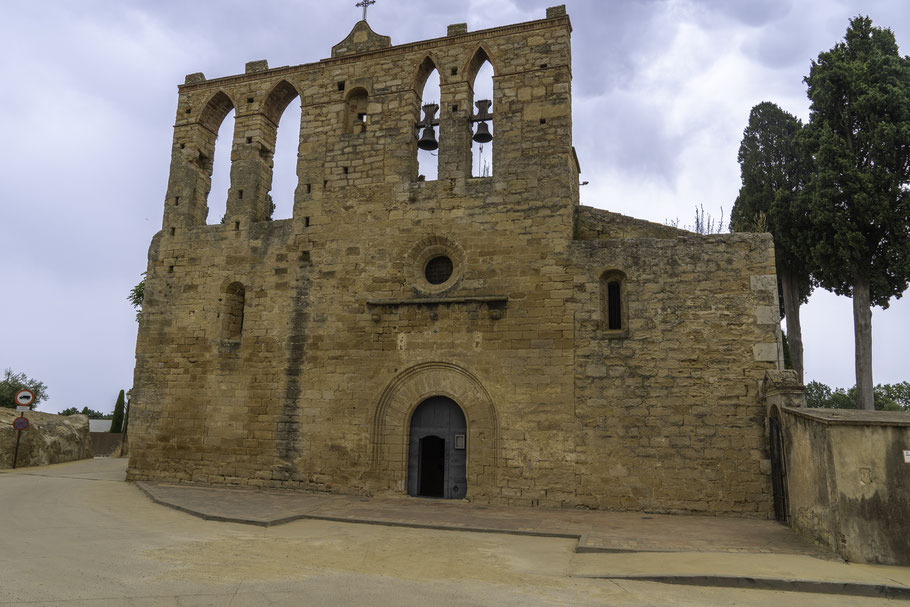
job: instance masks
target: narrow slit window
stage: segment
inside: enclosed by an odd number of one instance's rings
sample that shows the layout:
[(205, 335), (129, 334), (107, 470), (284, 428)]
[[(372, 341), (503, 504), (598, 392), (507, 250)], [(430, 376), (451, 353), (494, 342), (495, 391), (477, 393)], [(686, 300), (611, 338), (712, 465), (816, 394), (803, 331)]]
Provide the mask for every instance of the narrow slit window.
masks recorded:
[(607, 288), (608, 308), (608, 328), (611, 330), (622, 330), (622, 313), (621, 286), (619, 281), (609, 281)]
[(603, 273), (600, 278), (601, 329), (613, 332), (625, 332), (628, 328), (626, 301), (626, 276), (619, 270), (610, 270)]

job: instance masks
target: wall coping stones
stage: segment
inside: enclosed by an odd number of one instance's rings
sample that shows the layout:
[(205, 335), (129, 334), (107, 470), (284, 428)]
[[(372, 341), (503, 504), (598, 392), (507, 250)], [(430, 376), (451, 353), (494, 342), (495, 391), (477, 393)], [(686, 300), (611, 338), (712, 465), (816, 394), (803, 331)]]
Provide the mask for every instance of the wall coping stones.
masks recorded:
[(796, 416), (810, 419), (828, 425), (859, 425), (882, 426), (910, 427), (910, 414), (896, 411), (876, 411), (840, 409), (802, 408), (784, 407), (783, 410)]
[[(547, 29), (564, 25), (571, 29), (568, 16), (552, 19), (544, 19), (475, 31), (455, 36), (449, 36), (391, 46), (382, 49), (369, 51), (361, 54), (326, 58), (316, 62), (273, 68), (263, 72), (225, 76), (184, 83), (178, 86), (179, 91), (189, 91), (201, 86), (227, 82), (239, 83), (260, 78), (266, 75), (270, 77), (285, 73), (291, 73), (319, 69), (327, 65), (337, 65), (353, 62), (358, 62), (369, 56), (404, 54), (425, 49), (438, 49), (447, 44), (462, 44), (475, 39), (479, 40), (500, 35), (504, 36), (526, 31)], [(570, 67), (568, 66), (554, 66), (550, 67)], [(497, 74), (498, 77), (507, 74)]]

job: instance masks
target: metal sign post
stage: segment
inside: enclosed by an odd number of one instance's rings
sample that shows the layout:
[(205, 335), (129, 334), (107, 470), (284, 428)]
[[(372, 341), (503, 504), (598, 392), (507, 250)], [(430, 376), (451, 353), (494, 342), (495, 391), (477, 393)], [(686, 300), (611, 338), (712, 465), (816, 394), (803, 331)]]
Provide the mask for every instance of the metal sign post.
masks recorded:
[(29, 424), (28, 419), (23, 416), (20, 416), (14, 420), (12, 424), (14, 429), (17, 430), (17, 439), (14, 454), (14, 458), (12, 468), (15, 469), (17, 464), (18, 453), (22, 432), (28, 428)]

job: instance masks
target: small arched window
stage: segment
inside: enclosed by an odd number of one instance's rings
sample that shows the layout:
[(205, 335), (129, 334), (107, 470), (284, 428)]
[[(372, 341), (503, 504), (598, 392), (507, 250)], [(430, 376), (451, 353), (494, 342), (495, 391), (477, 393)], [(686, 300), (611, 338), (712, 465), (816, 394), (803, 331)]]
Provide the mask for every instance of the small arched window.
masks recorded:
[(345, 133), (349, 134), (366, 132), (367, 126), (367, 111), (369, 100), (368, 92), (363, 87), (358, 87), (351, 90), (346, 99), (345, 120)]
[(610, 270), (603, 273), (600, 278), (601, 327), (605, 330), (619, 332), (628, 331), (626, 296), (626, 275), (619, 270)]
[(245, 295), (245, 288), (240, 282), (233, 282), (226, 288), (222, 298), (222, 338), (226, 340), (239, 341), (242, 334), (244, 319)]

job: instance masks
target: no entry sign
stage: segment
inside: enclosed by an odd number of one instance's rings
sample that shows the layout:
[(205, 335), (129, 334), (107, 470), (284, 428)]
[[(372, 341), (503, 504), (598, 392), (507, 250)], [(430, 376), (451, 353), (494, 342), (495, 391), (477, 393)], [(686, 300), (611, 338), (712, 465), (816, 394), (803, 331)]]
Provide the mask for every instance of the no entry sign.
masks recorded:
[(13, 421), (13, 425), (14, 429), (21, 432), (27, 429), (29, 425), (28, 419), (24, 417), (18, 417)]

